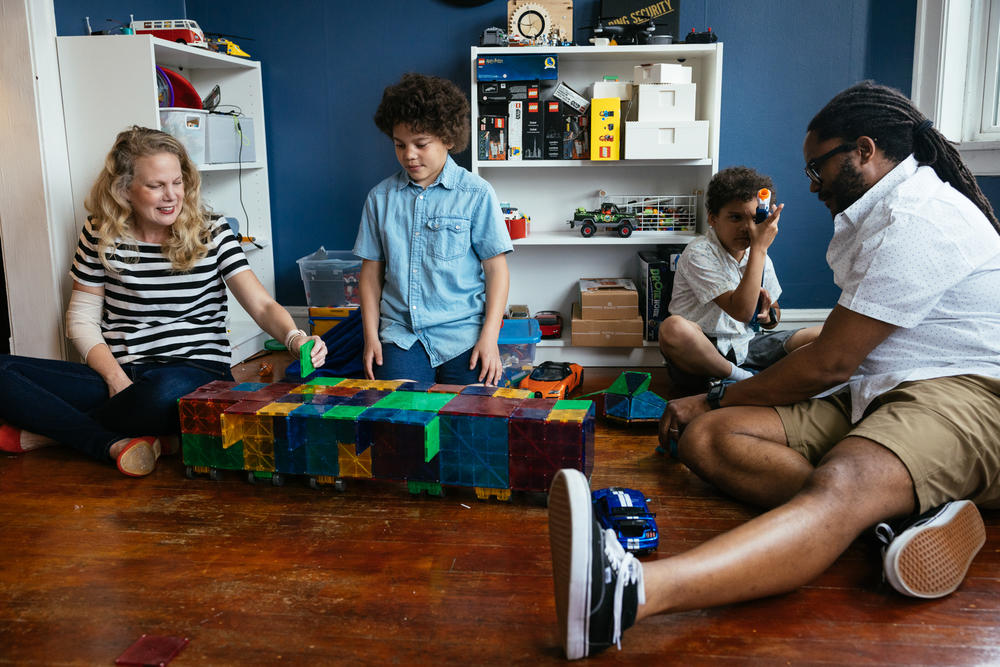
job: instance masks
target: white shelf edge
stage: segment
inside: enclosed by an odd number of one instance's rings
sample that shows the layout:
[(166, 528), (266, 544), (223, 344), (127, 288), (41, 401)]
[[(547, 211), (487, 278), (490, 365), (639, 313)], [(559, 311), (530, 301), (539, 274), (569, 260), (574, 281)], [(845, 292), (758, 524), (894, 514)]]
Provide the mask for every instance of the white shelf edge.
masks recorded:
[(692, 57), (713, 55), (723, 42), (717, 42), (710, 44), (687, 44), (683, 43), (666, 45), (620, 45), (601, 47), (591, 45), (583, 46), (554, 46), (482, 47), (472, 46), (472, 52), (478, 54), (559, 54), (591, 56), (602, 59), (614, 59), (616, 55), (624, 59), (633, 60), (637, 56), (648, 54), (675, 55), (681, 57)]
[(261, 67), (259, 61), (249, 60), (212, 51), (205, 48), (191, 46), (173, 42), (149, 35), (124, 35), (115, 37), (116, 39), (143, 38), (151, 40), (157, 63), (170, 64), (181, 67), (212, 67), (238, 69), (253, 69)]
[(644, 159), (598, 160), (492, 160), (475, 160), (476, 169), (505, 168), (547, 168), (620, 166), (633, 167), (659, 167), (676, 166), (681, 167), (704, 166), (712, 166), (713, 162), (710, 158), (684, 159), (664, 159), (660, 160)]
[(255, 161), (256, 162), (238, 163), (223, 163), (201, 164), (196, 166), (200, 172), (223, 171), (236, 171), (240, 169), (261, 169), (265, 166), (263, 162)]
[(630, 238), (621, 238), (611, 233), (598, 232), (594, 237), (584, 238), (575, 229), (566, 231), (540, 232), (531, 234), (525, 238), (513, 240), (514, 247), (523, 246), (580, 245), (648, 245), (671, 244), (686, 244), (692, 241), (697, 235), (693, 233), (635, 231)]

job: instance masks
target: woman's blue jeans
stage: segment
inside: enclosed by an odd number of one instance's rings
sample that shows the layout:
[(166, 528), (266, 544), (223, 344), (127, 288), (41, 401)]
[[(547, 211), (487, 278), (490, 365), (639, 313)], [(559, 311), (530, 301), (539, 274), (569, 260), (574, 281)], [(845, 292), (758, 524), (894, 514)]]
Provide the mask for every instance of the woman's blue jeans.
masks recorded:
[(382, 347), (383, 365), (373, 364), (373, 372), (376, 379), (383, 380), (407, 379), (419, 382), (449, 384), (475, 384), (480, 382), (481, 363), (470, 371), (469, 366), (472, 348), (435, 368), (431, 366), (429, 357), (422, 343), (418, 339), (407, 351), (392, 343), (383, 342)]
[(179, 432), (177, 399), (211, 380), (233, 380), (227, 364), (205, 361), (180, 361), (165, 363), (134, 363), (121, 366), (134, 384), (110, 398), (107, 384), (99, 374), (88, 366), (70, 362), (0, 354), (0, 418), (16, 427), (54, 439), (101, 461), (109, 461), (109, 447), (118, 440), (138, 436), (175, 434)]

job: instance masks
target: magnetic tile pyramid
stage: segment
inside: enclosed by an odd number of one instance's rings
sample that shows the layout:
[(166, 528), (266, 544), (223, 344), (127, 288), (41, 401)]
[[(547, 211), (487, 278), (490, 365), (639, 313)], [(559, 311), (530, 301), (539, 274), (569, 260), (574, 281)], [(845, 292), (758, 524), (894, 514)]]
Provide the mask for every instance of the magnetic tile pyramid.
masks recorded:
[(595, 407), (590, 400), (534, 399), (532, 392), (520, 389), (331, 378), (318, 378), (302, 384), (212, 382), (179, 399), (183, 457), (189, 475), (200, 473), (215, 477), (223, 470), (241, 471), (251, 478), (270, 478), (277, 483), (285, 475), (305, 475), (314, 483), (333, 483), (342, 478), (370, 478), (405, 481), (411, 491), (439, 495), (444, 486), (474, 487), (478, 496), (508, 498), (511, 491), (546, 492), (557, 469), (568, 467), (580, 470), (589, 477), (593, 469)]

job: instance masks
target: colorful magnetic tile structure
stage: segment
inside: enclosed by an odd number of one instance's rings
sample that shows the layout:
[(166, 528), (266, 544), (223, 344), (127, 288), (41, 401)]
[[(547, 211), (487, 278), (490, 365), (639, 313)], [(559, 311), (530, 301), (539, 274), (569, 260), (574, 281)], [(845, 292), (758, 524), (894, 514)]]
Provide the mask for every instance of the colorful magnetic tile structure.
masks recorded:
[(317, 378), (303, 384), (214, 381), (179, 399), (184, 462), (189, 476), (202, 472), (216, 478), (220, 470), (243, 470), (252, 478), (270, 477), (277, 485), (284, 475), (306, 475), (312, 483), (335, 483), (342, 478), (369, 478), (406, 481), (411, 491), (440, 495), (443, 486), (472, 486), (479, 497), (509, 498), (511, 491), (545, 492), (558, 468), (573, 467), (590, 476), (593, 468), (595, 408), (591, 401), (538, 399), (529, 391), (491, 387)]
[(666, 408), (668, 402), (648, 389), (651, 381), (651, 374), (643, 372), (625, 371), (607, 389), (582, 396), (579, 398), (596, 397), (599, 414), (609, 419), (626, 423), (641, 422), (658, 422)]

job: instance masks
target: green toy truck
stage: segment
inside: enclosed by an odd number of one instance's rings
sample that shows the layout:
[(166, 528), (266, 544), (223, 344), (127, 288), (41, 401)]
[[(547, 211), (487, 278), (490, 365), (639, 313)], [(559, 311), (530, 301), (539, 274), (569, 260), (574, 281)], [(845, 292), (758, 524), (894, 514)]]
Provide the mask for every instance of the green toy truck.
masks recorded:
[(578, 208), (569, 224), (571, 229), (580, 224), (580, 232), (583, 237), (590, 238), (596, 233), (598, 225), (602, 225), (606, 228), (613, 228), (620, 238), (629, 238), (636, 229), (636, 220), (631, 214), (622, 213), (616, 204), (608, 202), (601, 203), (600, 210), (589, 211), (582, 207)]

